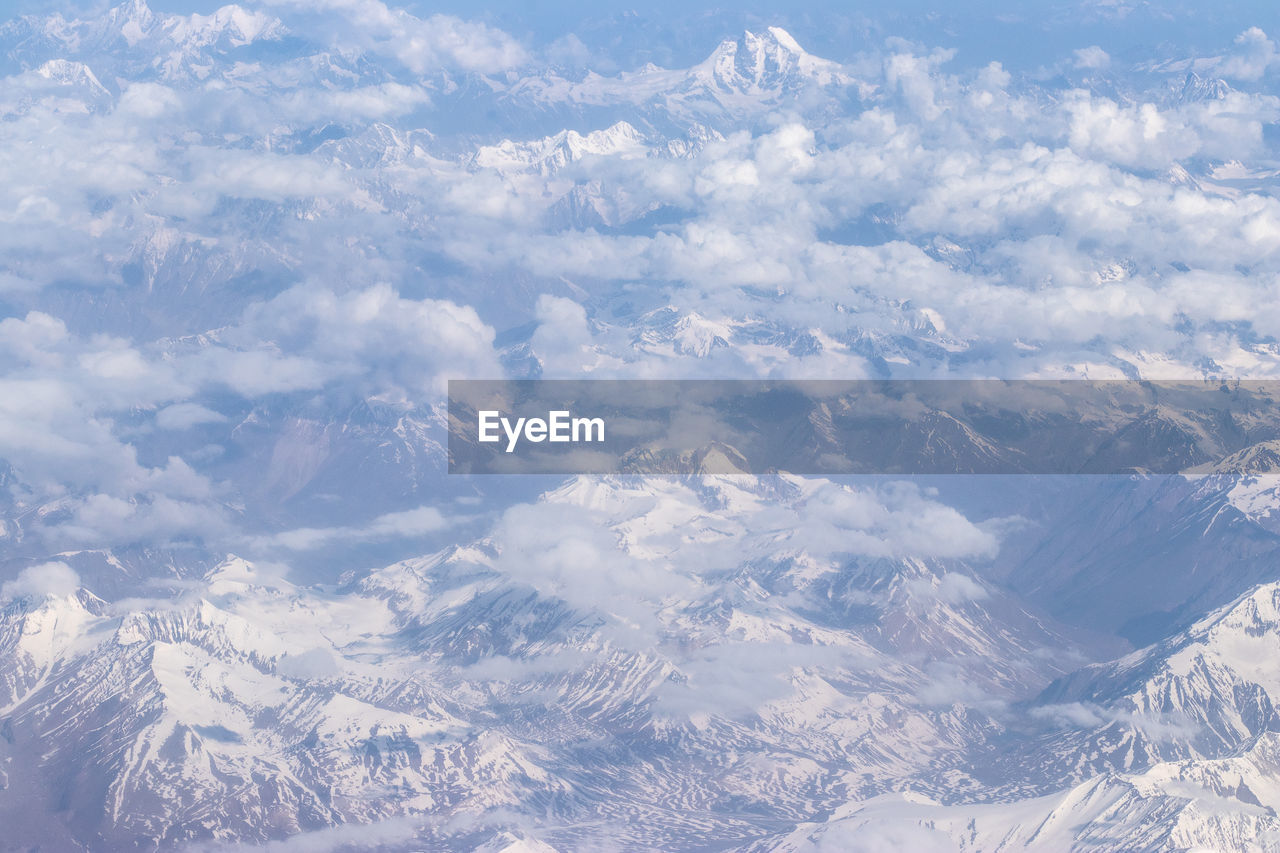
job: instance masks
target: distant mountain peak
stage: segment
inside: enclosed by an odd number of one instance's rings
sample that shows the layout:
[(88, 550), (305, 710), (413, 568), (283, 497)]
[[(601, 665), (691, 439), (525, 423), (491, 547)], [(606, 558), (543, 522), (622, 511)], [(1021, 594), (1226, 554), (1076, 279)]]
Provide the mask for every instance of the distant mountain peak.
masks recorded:
[(82, 86), (94, 93), (108, 95), (107, 90), (88, 66), (82, 63), (63, 59), (53, 59), (42, 64), (36, 71), (38, 75), (48, 80), (69, 85), (77, 85)]
[(225, 38), (230, 47), (239, 47), (260, 39), (276, 39), (283, 33), (284, 28), (279, 20), (261, 12), (249, 10), (237, 5), (225, 5), (206, 15), (175, 16), (165, 21), (165, 28), (173, 41), (194, 46), (203, 46)]
[(807, 80), (825, 84), (838, 81), (840, 65), (811, 55), (785, 30), (779, 27), (769, 27), (758, 34), (747, 29), (738, 39), (725, 39), (708, 58), (694, 69), (695, 76), (718, 87), (739, 92), (769, 90)]
[(1231, 93), (1232, 89), (1226, 81), (1219, 78), (1203, 78), (1194, 71), (1189, 71), (1184, 79), (1179, 95), (1182, 102), (1197, 102), (1213, 100), (1223, 100)]
[(109, 19), (121, 22), (133, 20), (145, 25), (155, 20), (155, 15), (145, 0), (127, 0), (111, 8), (107, 14)]
[(508, 139), (494, 145), (480, 147), (471, 159), (475, 165), (505, 171), (518, 171), (534, 168), (544, 174), (551, 174), (586, 156), (597, 155), (645, 156), (647, 152), (644, 135), (627, 121), (619, 121), (606, 128), (582, 133), (567, 129), (547, 137), (527, 142), (518, 142)]
[(131, 46), (149, 35), (159, 21), (145, 0), (126, 0), (126, 2), (112, 8), (106, 13), (104, 22), (106, 29), (118, 32)]
[(770, 26), (758, 33), (748, 29), (743, 31), (742, 35), (736, 38), (725, 38), (712, 55), (725, 54), (736, 55), (744, 50), (749, 52), (764, 51), (777, 51), (784, 55), (797, 56), (809, 55), (793, 36), (783, 28)]
[[(767, 28), (766, 35), (779, 45), (796, 53), (806, 53), (797, 41), (785, 30), (780, 27), (771, 26)], [(748, 30), (747, 35), (752, 35)]]

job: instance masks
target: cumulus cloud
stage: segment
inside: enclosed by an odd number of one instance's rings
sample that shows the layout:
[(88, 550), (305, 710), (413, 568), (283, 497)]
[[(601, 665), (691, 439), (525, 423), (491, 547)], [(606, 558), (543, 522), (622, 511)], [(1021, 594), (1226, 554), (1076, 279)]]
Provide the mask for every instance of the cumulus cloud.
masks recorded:
[(587, 612), (605, 613), (615, 619), (616, 637), (627, 646), (643, 648), (658, 628), (656, 613), (665, 602), (695, 597), (701, 585), (697, 579), (673, 571), (661, 562), (628, 554), (618, 547), (617, 536), (591, 512), (565, 513), (565, 507), (549, 503), (516, 506), (505, 513), (494, 534), (502, 549), (494, 567), (512, 579)]
[[(1280, 100), (1267, 90), (1276, 48), (1261, 29), (1242, 32), (1215, 71), (1258, 89), (1179, 99), (1159, 85), (1132, 101), (1029, 82), (994, 59), (956, 68), (950, 52), (894, 39), (857, 60), (857, 100), (802, 99), (714, 106), (714, 92), (681, 104), (677, 129), (636, 131), (621, 148), (603, 144), (618, 127), (608, 95), (643, 80), (649, 97), (685, 97), (680, 70), (589, 78), (593, 94), (551, 73), (521, 77), (534, 61), (517, 40), (492, 26), (445, 16), (418, 17), (376, 0), (275, 4), (286, 28), (326, 47), (322, 55), (218, 64), (197, 41), (205, 21), (182, 19), (160, 67), (133, 55), (41, 57), (9, 80), (0, 135), (0, 283), (15, 309), (0, 321), (0, 454), (14, 466), (24, 507), (67, 501), (45, 519), (79, 545), (101, 531), (192, 531), (201, 512), (220, 528), (236, 499), (203, 468), (254, 408), (369, 399), (430, 408), (449, 376), (498, 376), (538, 361), (546, 376), (1130, 375), (1152, 370), (1273, 375), (1280, 311), (1268, 297), (1279, 275), (1280, 205), (1265, 189), (1266, 128), (1280, 119)], [(803, 530), (824, 547), (891, 553), (907, 535), (924, 551), (986, 555), (992, 542), (924, 499), (917, 509), (946, 536), (909, 522), (909, 497), (870, 526), (844, 528), (816, 495)], [(486, 75), (476, 110), (499, 101), (543, 117), (590, 102), (602, 136), (507, 127), (512, 155), (499, 169), (433, 119), (471, 103), (457, 86), (471, 71)], [(562, 65), (592, 61), (580, 39), (565, 37), (548, 51)], [(240, 43), (278, 31), (257, 16), (226, 31)], [(528, 329), (519, 353), (502, 355), (495, 329)], [(1096, 70), (1109, 60), (1098, 46), (1082, 46), (1069, 61)], [(177, 482), (172, 454), (204, 480), (203, 491)], [(67, 293), (92, 294), (93, 317), (68, 309)], [(848, 518), (861, 512), (859, 496), (831, 496)], [(712, 328), (725, 345), (695, 346), (698, 329)], [(670, 308), (674, 332), (653, 318)]]
[(1077, 68), (1092, 69), (1104, 69), (1110, 65), (1111, 59), (1107, 52), (1097, 45), (1087, 47), (1074, 50), (1074, 63)]
[(452, 67), (485, 72), (494, 72), (522, 65), (528, 60), (528, 53), (515, 39), (501, 30), (482, 23), (466, 21), (451, 15), (435, 14), (424, 19), (416, 17), (403, 9), (390, 7), (379, 0), (323, 0), (317, 3), (294, 0), (268, 0), (275, 6), (302, 6), (312, 13), (335, 13), (342, 16), (349, 25), (331, 35), (345, 42), (359, 40), (368, 48), (392, 55), (415, 73), (423, 73), (439, 67)]
[(1080, 152), (1097, 156), (1124, 166), (1145, 170), (1161, 168), (1172, 162), (1188, 157), (1196, 151), (1199, 140), (1193, 132), (1179, 125), (1179, 116), (1164, 113), (1151, 103), (1125, 108), (1108, 99), (1091, 97), (1082, 93), (1074, 96), (1068, 108), (1071, 114), (1070, 141), (1072, 148)]
[[(906, 482), (892, 484), (878, 490), (860, 490), (821, 480), (806, 481), (802, 500), (785, 509), (775, 506), (762, 507), (750, 523), (751, 530), (774, 530), (775, 545), (790, 544), (822, 557), (844, 554), (874, 557), (992, 557), (1000, 544), (994, 534), (973, 524), (956, 510), (931, 498), (914, 485)], [(958, 594), (964, 588), (962, 579), (947, 586)]]
[(570, 299), (543, 294), (536, 303), (535, 314), (538, 324), (530, 343), (534, 352), (538, 357), (548, 378), (558, 373), (572, 375), (582, 370), (593, 361), (590, 350), (592, 339), (585, 310), (580, 304)]
[(26, 597), (42, 598), (48, 596), (63, 597), (73, 593), (80, 587), (80, 577), (69, 565), (60, 561), (53, 561), (30, 566), (22, 570), (15, 579), (0, 584), (0, 598), (7, 599)]
[(157, 119), (171, 109), (179, 107), (182, 102), (177, 92), (159, 83), (135, 82), (127, 85), (117, 101), (117, 110), (132, 117), (145, 120)]
[(11, 317), (0, 320), (0, 346), (12, 357), (33, 366), (57, 366), (61, 361), (59, 352), (68, 337), (66, 325), (62, 320), (39, 311), (31, 311), (22, 319)]
[(1235, 44), (1238, 49), (1221, 63), (1220, 70), (1224, 76), (1246, 81), (1258, 80), (1280, 61), (1280, 55), (1274, 42), (1259, 27), (1251, 27), (1236, 37)]
[(99, 493), (67, 501), (63, 507), (67, 516), (60, 512), (46, 519), (42, 532), (47, 540), (94, 547), (110, 547), (148, 543), (162, 547), (181, 541), (215, 540), (233, 530), (228, 510), (209, 500), (209, 494), (182, 496), (182, 488), (173, 489), (177, 496), (168, 493), (163, 482), (154, 488), (133, 492), (121, 490), (128, 497)]
[[(578, 611), (605, 617), (607, 635), (626, 648), (646, 648), (664, 637), (665, 613), (672, 602), (733, 599), (734, 579), (748, 566), (794, 560), (800, 577), (813, 578), (839, 571), (852, 558), (924, 559), (989, 558), (1000, 545), (997, 538), (908, 483), (895, 484), (879, 489), (856, 489), (821, 480), (785, 479), (755, 487), (726, 478), (706, 477), (698, 484), (646, 480), (630, 484), (580, 479), (536, 503), (508, 509), (490, 537), (500, 554), (491, 567), (511, 580), (565, 602)], [(687, 711), (706, 699), (702, 691), (728, 693), (737, 690), (757, 698), (756, 705), (790, 693), (789, 682), (770, 686), (765, 676), (733, 687), (720, 672), (734, 655), (752, 656), (748, 649), (702, 650), (692, 658), (676, 657), (688, 664), (687, 679), (671, 689), (670, 700)], [(838, 658), (849, 663), (849, 652), (815, 648), (798, 653), (788, 631), (756, 629), (750, 636), (766, 644), (779, 640), (788, 652), (762, 647), (754, 652), (761, 661), (774, 652), (792, 655), (794, 666), (816, 665)], [(919, 596), (957, 604), (983, 599), (988, 593), (970, 577), (943, 571), (934, 583), (923, 582)]]
[(888, 85), (895, 88), (901, 93), (906, 104), (920, 119), (934, 121), (941, 115), (943, 108), (938, 102), (938, 88), (942, 79), (936, 70), (955, 56), (955, 50), (939, 49), (920, 56), (909, 43), (894, 40), (890, 45), (894, 52), (885, 60), (885, 80)]
[[(296, 353), (293, 363), (279, 357), (268, 358), (263, 366), (283, 372), (278, 381), (286, 387), (295, 382), (299, 387), (337, 376), (358, 376), (369, 392), (401, 390), (438, 396), (447, 377), (493, 378), (502, 375), (493, 349), (494, 331), (480, 319), (474, 308), (439, 299), (407, 300), (386, 284), (378, 285), (339, 293), (325, 286), (296, 286), (270, 301), (251, 306), (242, 323), (225, 332), (225, 341), (251, 348), (266, 340), (285, 353)], [(241, 373), (240, 387), (267, 373), (252, 362)], [(209, 358), (232, 359), (231, 351), (213, 350)], [(214, 364), (209, 375), (226, 374), (224, 365)], [(248, 350), (235, 352), (235, 359), (243, 359)]]

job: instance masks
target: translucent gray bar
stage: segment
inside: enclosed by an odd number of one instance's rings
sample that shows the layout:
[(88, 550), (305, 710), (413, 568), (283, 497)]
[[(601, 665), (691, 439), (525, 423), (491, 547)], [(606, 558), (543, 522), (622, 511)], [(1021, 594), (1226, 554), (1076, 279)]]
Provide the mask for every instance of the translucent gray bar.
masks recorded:
[(454, 380), (449, 383), (449, 472), (460, 474), (764, 474), (782, 471), (798, 474), (1067, 474), (1280, 472), (1280, 381), (880, 380), (839, 381), (599, 380)]

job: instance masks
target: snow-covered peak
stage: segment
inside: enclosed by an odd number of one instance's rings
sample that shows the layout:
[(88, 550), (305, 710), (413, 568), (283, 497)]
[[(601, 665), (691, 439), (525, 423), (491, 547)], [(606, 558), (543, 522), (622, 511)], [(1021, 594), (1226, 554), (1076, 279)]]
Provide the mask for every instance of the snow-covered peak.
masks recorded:
[(104, 17), (103, 22), (105, 27), (122, 35), (131, 46), (146, 37), (157, 23), (158, 19), (145, 0), (127, 0), (121, 4), (110, 9)]
[(282, 23), (274, 17), (233, 4), (219, 8), (209, 15), (193, 14), (189, 16), (173, 16), (165, 20), (164, 29), (169, 39), (184, 47), (192, 49), (214, 44), (224, 39), (226, 46), (239, 47), (261, 39), (277, 38), (285, 32)]
[(59, 83), (87, 88), (96, 94), (107, 94), (107, 91), (90, 68), (83, 63), (62, 59), (54, 59), (42, 64), (35, 73), (48, 80)]
[(1280, 738), (1268, 732), (1240, 756), (1220, 760), (1161, 763), (1142, 773), (1101, 775), (1050, 795), (1013, 803), (945, 804), (911, 793), (895, 793), (845, 805), (823, 820), (807, 823), (756, 848), (784, 851), (847, 849), (851, 839), (886, 839), (885, 849), (944, 850), (1075, 850), (1120, 851), (1141, 849), (1214, 850), (1270, 849), (1280, 827), (1276, 814), (1280, 793), (1275, 774), (1280, 753)]
[(726, 39), (704, 61), (685, 69), (664, 69), (651, 63), (611, 78), (592, 73), (575, 82), (552, 73), (523, 78), (506, 90), (506, 97), (514, 102), (585, 106), (613, 106), (631, 103), (660, 118), (660, 122), (677, 117), (684, 126), (699, 127), (704, 120), (749, 115), (776, 104), (779, 98), (794, 98), (815, 88), (855, 86), (860, 97), (870, 89), (852, 76), (838, 63), (807, 53), (787, 31), (772, 26), (761, 33), (746, 31), (741, 37)]
[(644, 157), (648, 150), (644, 135), (628, 122), (620, 121), (608, 127), (583, 134), (573, 130), (565, 130), (551, 136), (527, 142), (504, 140), (498, 144), (480, 147), (472, 159), (474, 165), (503, 172), (535, 170), (543, 174), (551, 174), (586, 156)]
[(226, 559), (207, 573), (204, 578), (207, 593), (211, 595), (231, 594), (236, 595), (245, 594), (255, 590), (267, 589), (284, 592), (293, 591), (292, 585), (273, 574), (260, 571), (252, 562), (230, 554)]
[(29, 595), (17, 601), (6, 602), (0, 613), (0, 657), (17, 662), (27, 676), (11, 674), (0, 680), (0, 708), (22, 694), (24, 681), (31, 682), (40, 678), (64, 655), (73, 649), (83, 648), (91, 628), (103, 620), (105, 602), (85, 590), (78, 589), (70, 592), (51, 592), (41, 595)]
[(1280, 657), (1280, 581), (1260, 585), (1230, 605), (1219, 610), (1194, 625), (1189, 633), (1195, 638), (1195, 644), (1216, 655), (1227, 665), (1239, 672), (1246, 672), (1266, 679), (1271, 692), (1280, 700), (1280, 675), (1270, 663)]
[(228, 51), (261, 40), (277, 39), (286, 32), (281, 20), (265, 13), (235, 5), (222, 6), (209, 14), (180, 15), (155, 13), (144, 0), (128, 0), (99, 15), (68, 20), (59, 15), (22, 18), (22, 26), (13, 29), (21, 53), (31, 60), (74, 59), (90, 63), (109, 79), (138, 79), (159, 70), (170, 80), (198, 68), (204, 75), (214, 70), (210, 54)]
[(556, 848), (539, 840), (522, 837), (508, 831), (504, 831), (481, 846), (476, 848), (476, 853), (557, 853)]
[(1136, 770), (1160, 760), (1211, 759), (1229, 755), (1278, 724), (1275, 709), (1280, 701), (1280, 675), (1273, 664), (1280, 656), (1280, 583), (1266, 583), (1201, 620), (1185, 632), (1111, 663), (1088, 667), (1047, 689), (1035, 715), (1077, 732), (1064, 734), (1056, 751), (1066, 767), (1084, 776), (1103, 770), (1118, 758), (1125, 770)]
[(678, 352), (704, 357), (714, 349), (728, 346), (728, 341), (732, 334), (732, 329), (725, 324), (709, 320), (694, 311), (677, 321), (674, 338)]
[(707, 357), (715, 350), (728, 347), (735, 335), (735, 325), (727, 319), (712, 320), (695, 311), (684, 311), (674, 306), (666, 306), (647, 313), (641, 320), (640, 333), (636, 336), (634, 345), (647, 351)]
[(699, 81), (738, 93), (760, 93), (808, 82), (826, 85), (845, 81), (838, 64), (807, 53), (789, 33), (778, 27), (770, 27), (758, 34), (747, 30), (737, 39), (725, 39), (707, 59), (693, 69), (693, 74)]

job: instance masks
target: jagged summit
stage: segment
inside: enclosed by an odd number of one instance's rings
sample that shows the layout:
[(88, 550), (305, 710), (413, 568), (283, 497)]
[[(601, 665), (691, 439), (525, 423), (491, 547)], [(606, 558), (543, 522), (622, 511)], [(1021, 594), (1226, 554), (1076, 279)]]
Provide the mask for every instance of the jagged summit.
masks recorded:
[(495, 145), (479, 147), (471, 161), (477, 166), (509, 171), (533, 168), (545, 174), (554, 173), (568, 164), (589, 155), (604, 155), (645, 156), (645, 136), (627, 121), (619, 121), (611, 126), (583, 134), (568, 129), (544, 138), (527, 142), (504, 140)]
[(249, 44), (259, 39), (274, 39), (283, 34), (284, 28), (280, 21), (268, 15), (233, 4), (221, 7), (207, 15), (174, 16), (166, 20), (164, 27), (169, 38), (183, 46), (194, 47), (216, 44), (222, 42), (229, 47), (238, 47)]
[(581, 80), (571, 81), (552, 73), (522, 77), (505, 92), (505, 99), (524, 102), (602, 106), (629, 103), (666, 118), (677, 117), (685, 124), (730, 116), (746, 116), (807, 91), (833, 87), (837, 96), (841, 87), (852, 87), (860, 98), (873, 88), (855, 78), (841, 64), (809, 54), (787, 31), (774, 26), (760, 32), (744, 31), (740, 37), (724, 39), (704, 61), (687, 68), (668, 69), (651, 64), (610, 77), (589, 73)]
[(1182, 88), (1178, 93), (1180, 101), (1188, 103), (1194, 102), (1223, 100), (1232, 92), (1232, 88), (1226, 81), (1219, 78), (1204, 78), (1193, 71), (1189, 71), (1183, 81)]
[(207, 14), (166, 14), (153, 11), (144, 0), (128, 0), (98, 15), (67, 19), (60, 15), (23, 17), (0, 27), (0, 40), (8, 44), (11, 55), (37, 66), (47, 62), (81, 58), (99, 71), (112, 70), (101, 79), (110, 80), (112, 76), (132, 77), (161, 70), (166, 78), (187, 76), (193, 69), (209, 66), (209, 54), (223, 52), (261, 40), (278, 39), (286, 30), (281, 21), (269, 14), (232, 4), (222, 6)]
[(742, 93), (776, 89), (806, 81), (825, 85), (840, 81), (840, 64), (808, 54), (787, 31), (779, 27), (769, 27), (759, 34), (747, 30), (738, 39), (725, 39), (709, 57), (692, 70), (693, 77), (724, 89)]
[(109, 9), (103, 19), (104, 25), (118, 29), (131, 41), (135, 40), (154, 26), (158, 19), (145, 0), (128, 0)]

